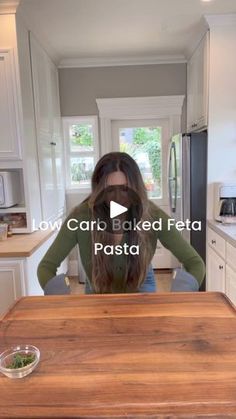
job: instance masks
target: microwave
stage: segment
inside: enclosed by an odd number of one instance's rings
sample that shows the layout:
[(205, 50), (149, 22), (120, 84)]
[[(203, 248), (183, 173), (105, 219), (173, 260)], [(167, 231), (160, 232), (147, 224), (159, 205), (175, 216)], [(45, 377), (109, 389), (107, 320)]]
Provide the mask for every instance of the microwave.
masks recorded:
[(9, 171), (0, 171), (0, 208), (8, 208), (13, 206), (19, 204), (21, 200), (20, 187), (20, 179), (19, 172)]

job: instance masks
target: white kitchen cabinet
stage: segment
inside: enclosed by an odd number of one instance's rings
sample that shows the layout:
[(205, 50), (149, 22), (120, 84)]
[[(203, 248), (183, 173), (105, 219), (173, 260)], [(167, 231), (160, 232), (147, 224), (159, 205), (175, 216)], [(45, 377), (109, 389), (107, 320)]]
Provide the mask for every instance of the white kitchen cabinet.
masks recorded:
[(0, 316), (13, 304), (16, 299), (24, 295), (25, 295), (25, 286), (24, 279), (25, 281), (24, 272), (24, 264), (22, 260), (15, 260), (0, 260), (0, 291), (1, 289), (0, 296)]
[[(0, 15), (0, 124), (1, 128), (0, 139), (0, 170), (18, 170), (22, 181), (22, 195), (20, 205), (20, 209), (26, 220), (24, 227), (15, 229), (19, 233), (29, 233), (39, 226), (41, 221), (57, 220), (65, 212), (65, 188), (64, 184), (62, 135), (58, 79), (58, 72), (56, 67), (44, 50), (32, 36), (29, 43), (29, 32), (19, 15)], [(11, 211), (6, 210), (4, 214), (11, 215)], [(7, 27), (8, 31), (3, 29)]]
[(229, 299), (236, 305), (236, 247), (227, 241), (227, 235), (225, 239), (215, 231), (208, 227), (207, 234), (207, 244), (208, 242), (207, 251), (207, 291), (218, 291), (225, 292)]
[(208, 63), (209, 57), (209, 31), (201, 41), (197, 48), (194, 52), (187, 65), (187, 131), (190, 132), (198, 131), (206, 127), (208, 123), (208, 79), (209, 67)]
[(226, 293), (227, 295), (234, 304), (236, 305), (236, 270), (231, 269), (229, 265), (226, 265)]
[(212, 229), (208, 229), (207, 235), (208, 245), (213, 248), (215, 252), (225, 260), (226, 256), (226, 241), (218, 234), (213, 230)]
[[(55, 239), (58, 232), (55, 232), (44, 242), (28, 257), (8, 258), (4, 258), (0, 259), (0, 315), (7, 311), (17, 298), (24, 296), (30, 296), (43, 295), (43, 291), (39, 283), (37, 275), (37, 270), (39, 263)], [(57, 270), (57, 274), (64, 273), (66, 274), (68, 270), (68, 258), (66, 258)]]
[(48, 58), (46, 53), (35, 39), (31, 33), (30, 36), (30, 49), (32, 66), (33, 88), (34, 93), (35, 115), (36, 122), (37, 132), (40, 137), (44, 135), (49, 135), (52, 130), (51, 98), (50, 97), (50, 75), (48, 62)]
[(1, 129), (0, 138), (0, 160), (17, 160), (21, 159), (21, 148), (19, 120), (18, 95), (16, 84), (15, 69), (12, 49), (7, 50), (3, 50), (0, 47), (0, 118), (0, 125)]
[(40, 183), (42, 202), (42, 209), (44, 220), (54, 220), (64, 212), (65, 200), (65, 195), (63, 165), (63, 157), (62, 136), (59, 95), (58, 77), (58, 73), (57, 69), (46, 53), (36, 40), (32, 34), (30, 36), (30, 43), (32, 62), (33, 85), (35, 102), (36, 128), (37, 141), (39, 161)]
[(214, 291), (225, 292), (225, 261), (209, 246), (208, 245), (207, 258), (207, 291)]

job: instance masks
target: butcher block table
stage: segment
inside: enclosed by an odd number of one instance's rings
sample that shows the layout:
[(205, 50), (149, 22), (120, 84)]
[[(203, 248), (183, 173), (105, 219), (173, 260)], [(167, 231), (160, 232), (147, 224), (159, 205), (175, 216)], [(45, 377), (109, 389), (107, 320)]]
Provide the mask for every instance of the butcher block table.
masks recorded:
[(205, 293), (121, 294), (26, 297), (19, 300), (0, 322), (0, 350), (22, 343), (35, 345), (40, 349), (41, 355), (40, 363), (33, 373), (22, 379), (10, 379), (0, 374), (0, 418), (134, 418), (236, 418), (236, 309), (222, 293)]

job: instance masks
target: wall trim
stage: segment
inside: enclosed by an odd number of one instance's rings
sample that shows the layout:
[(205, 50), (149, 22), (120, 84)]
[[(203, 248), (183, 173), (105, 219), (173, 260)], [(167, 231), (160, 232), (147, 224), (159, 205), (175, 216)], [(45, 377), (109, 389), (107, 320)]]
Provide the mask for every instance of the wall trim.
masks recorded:
[(142, 65), (170, 64), (182, 63), (186, 63), (188, 61), (184, 55), (160, 55), (158, 56), (136, 57), (123, 57), (97, 58), (86, 58), (62, 59), (59, 63), (59, 68), (73, 68), (102, 67), (119, 66)]
[(236, 23), (236, 13), (231, 13), (233, 14), (208, 14), (204, 15), (205, 18), (210, 28), (212, 27), (219, 26), (226, 26), (235, 25)]
[(169, 120), (170, 136), (177, 132), (181, 132), (181, 117), (183, 104), (185, 96), (183, 95), (177, 95), (175, 96), (163, 96), (123, 98), (108, 98), (96, 99), (99, 112), (101, 136), (102, 140), (101, 145), (101, 153), (102, 155), (112, 150), (111, 138), (112, 138), (112, 120), (129, 119), (155, 119), (166, 118)]
[(21, 0), (10, 0), (6, 1), (2, 0), (0, 4), (0, 14), (15, 14), (20, 1)]
[(160, 118), (167, 117), (171, 114), (177, 115), (181, 115), (184, 98), (184, 95), (178, 95), (174, 96), (162, 96), (140, 97), (111, 98), (101, 98), (95, 99), (99, 110), (99, 115), (101, 118), (122, 119), (154, 118)]

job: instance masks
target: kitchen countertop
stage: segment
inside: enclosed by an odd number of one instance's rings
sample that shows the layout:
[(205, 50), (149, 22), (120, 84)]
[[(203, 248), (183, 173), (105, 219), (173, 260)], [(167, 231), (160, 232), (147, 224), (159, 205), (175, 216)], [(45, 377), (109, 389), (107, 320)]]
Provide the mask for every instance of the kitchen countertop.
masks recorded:
[(223, 224), (218, 222), (214, 220), (209, 220), (208, 222), (208, 226), (230, 243), (235, 247), (236, 247), (236, 225), (234, 224)]
[(39, 247), (55, 232), (52, 229), (44, 231), (39, 230), (29, 234), (16, 234), (11, 237), (7, 238), (6, 240), (0, 241), (0, 258), (23, 257), (28, 257), (32, 255), (35, 251)]
[(28, 297), (21, 298), (5, 316), (0, 323), (0, 352), (19, 343), (36, 345), (41, 351), (40, 363), (32, 374), (22, 379), (10, 379), (0, 374), (0, 418), (82, 418), (117, 418), (121, 419), (148, 418), (201, 418), (235, 418), (236, 404), (236, 310), (224, 294), (215, 292), (199, 293), (160, 293), (118, 294)]

